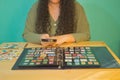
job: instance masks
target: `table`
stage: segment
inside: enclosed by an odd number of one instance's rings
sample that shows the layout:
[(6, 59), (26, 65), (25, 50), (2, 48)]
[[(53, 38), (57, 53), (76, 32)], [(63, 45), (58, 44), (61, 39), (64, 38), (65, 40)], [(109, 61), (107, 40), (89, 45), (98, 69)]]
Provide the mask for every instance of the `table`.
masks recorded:
[[(13, 66), (17, 59), (12, 59), (14, 60), (5, 61), (1, 61), (0, 64), (0, 80), (120, 80), (120, 70), (119, 68), (113, 69), (74, 69), (58, 70), (53, 70), (47, 69), (43, 70), (39, 69), (41, 70), (11, 70), (12, 66)], [(105, 46), (110, 52), (112, 56), (116, 59), (119, 64), (120, 64), (120, 60), (108, 46), (103, 42), (88, 42), (90, 41), (86, 42), (72, 43), (67, 43), (60, 46)], [(39, 47), (42, 45), (29, 43), (28, 44), (26, 47)]]

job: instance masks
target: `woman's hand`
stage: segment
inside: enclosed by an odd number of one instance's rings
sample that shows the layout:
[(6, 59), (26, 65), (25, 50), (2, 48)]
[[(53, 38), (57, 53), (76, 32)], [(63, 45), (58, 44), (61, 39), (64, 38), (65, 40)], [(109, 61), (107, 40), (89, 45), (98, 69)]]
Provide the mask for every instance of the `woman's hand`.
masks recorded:
[(47, 42), (42, 41), (42, 39), (50, 39), (50, 38), (49, 34), (42, 34), (41, 36), (41, 45), (45, 46), (49, 46), (50, 44), (51, 43)]
[(66, 34), (68, 35), (63, 35), (59, 36), (49, 37), (52, 39), (56, 39), (58, 41), (54, 44), (52, 45), (54, 46), (58, 46), (64, 43), (66, 43), (75, 42), (75, 41), (74, 37), (70, 34)]

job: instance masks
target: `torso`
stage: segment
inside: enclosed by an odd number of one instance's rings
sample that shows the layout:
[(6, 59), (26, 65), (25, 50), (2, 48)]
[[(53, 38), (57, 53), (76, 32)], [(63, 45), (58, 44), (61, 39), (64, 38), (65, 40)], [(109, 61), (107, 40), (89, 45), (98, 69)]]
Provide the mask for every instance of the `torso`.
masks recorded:
[(53, 6), (49, 6), (49, 11), (51, 24), (50, 35), (51, 36), (55, 35), (57, 27), (59, 15), (60, 15), (60, 8), (58, 6), (54, 6), (53, 8)]

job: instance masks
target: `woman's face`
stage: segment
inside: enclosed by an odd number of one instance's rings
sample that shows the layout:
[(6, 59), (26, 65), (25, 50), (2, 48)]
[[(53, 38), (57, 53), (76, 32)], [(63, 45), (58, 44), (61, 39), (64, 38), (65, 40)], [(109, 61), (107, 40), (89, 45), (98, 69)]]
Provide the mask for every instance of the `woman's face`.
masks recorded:
[(49, 0), (50, 2), (51, 3), (56, 4), (60, 2), (60, 0)]

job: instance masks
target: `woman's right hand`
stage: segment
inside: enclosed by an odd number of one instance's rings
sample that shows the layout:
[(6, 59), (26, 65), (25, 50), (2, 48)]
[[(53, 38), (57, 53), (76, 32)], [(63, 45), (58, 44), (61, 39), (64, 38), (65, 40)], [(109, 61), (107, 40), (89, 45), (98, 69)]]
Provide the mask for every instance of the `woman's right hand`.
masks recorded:
[(44, 46), (49, 46), (50, 44), (51, 43), (47, 42), (42, 41), (42, 39), (50, 39), (50, 38), (49, 34), (42, 34), (41, 36), (41, 45)]

